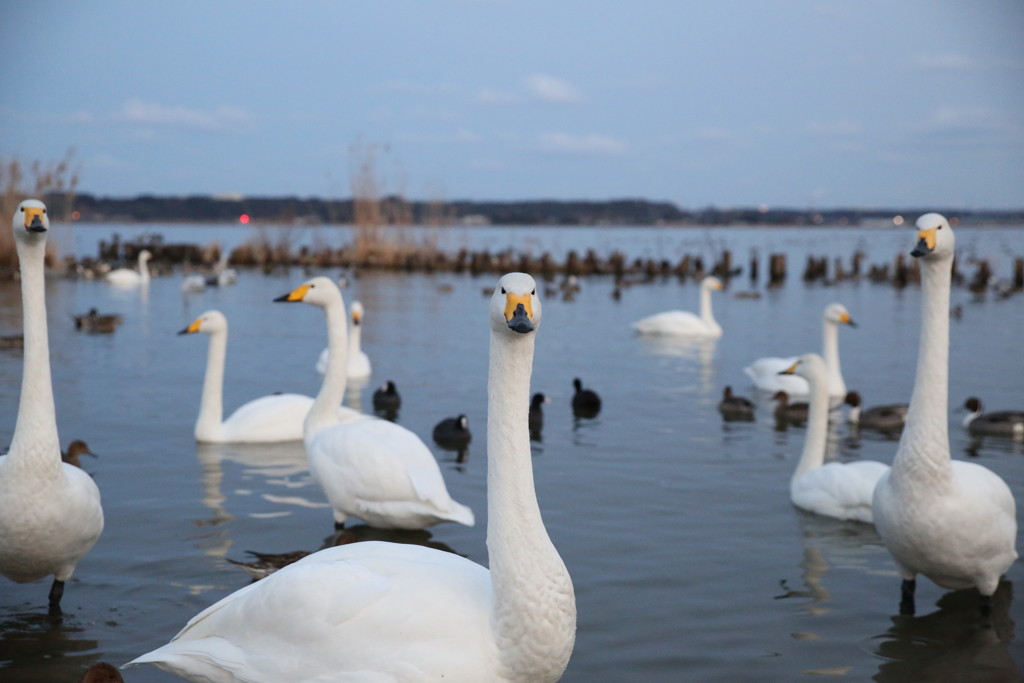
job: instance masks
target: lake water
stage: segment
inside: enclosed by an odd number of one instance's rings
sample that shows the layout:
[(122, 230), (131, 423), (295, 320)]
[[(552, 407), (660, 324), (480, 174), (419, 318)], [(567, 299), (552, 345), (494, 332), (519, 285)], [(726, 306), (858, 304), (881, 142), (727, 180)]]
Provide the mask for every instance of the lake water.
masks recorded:
[[(820, 350), (821, 311), (832, 300), (845, 303), (859, 327), (839, 332), (844, 376), (869, 404), (907, 401), (913, 380), (919, 327), (919, 291), (857, 281), (807, 286), (796, 271), (784, 286), (770, 291), (741, 277), (714, 298), (715, 314), (726, 333), (716, 344), (649, 343), (632, 335), (630, 321), (669, 308), (697, 309), (698, 286), (671, 279), (630, 287), (615, 301), (610, 278), (585, 278), (573, 302), (546, 294), (533, 379), (534, 390), (549, 394), (542, 440), (534, 444), (537, 490), (547, 528), (574, 578), (579, 614), (577, 642), (565, 681), (784, 681), (819, 674), (861, 681), (1022, 680), (1024, 642), (1014, 629), (1024, 618), (1024, 599), (1011, 593), (1024, 583), (1023, 563), (1011, 567), (988, 626), (977, 615), (975, 598), (919, 581), (916, 618), (898, 616), (899, 578), (873, 527), (804, 515), (788, 502), (788, 481), (803, 444), (803, 428), (776, 431), (769, 402), (761, 395), (755, 423), (724, 423), (715, 408), (725, 384), (754, 397), (741, 367), (758, 357)], [(107, 528), (68, 584), (59, 623), (46, 616), (48, 580), (22, 586), (0, 579), (0, 680), (73, 682), (92, 661), (123, 663), (167, 641), (197, 612), (250, 580), (225, 558), (245, 559), (245, 551), (315, 550), (332, 534), (331, 514), (307, 470), (301, 443), (269, 446), (196, 446), (193, 435), (208, 338), (175, 334), (206, 309), (223, 310), (230, 322), (225, 409), (274, 391), (317, 392), (314, 365), (327, 337), (320, 309), (271, 303), (308, 277), (296, 269), (273, 277), (243, 270), (237, 285), (183, 296), (180, 274), (155, 279), (145, 292), (116, 290), (101, 282), (58, 280), (48, 282), (51, 355), (61, 443), (83, 438), (100, 457), (83, 461), (102, 491)], [(452, 495), (485, 520), (487, 297), (498, 276), (362, 273), (344, 293), (366, 306), (363, 345), (374, 366), (370, 383), (350, 390), (349, 404), (368, 408), (373, 387), (393, 378), (404, 400), (397, 420), (423, 437), (436, 454)], [(980, 395), (990, 409), (1024, 408), (1024, 296), (976, 298), (959, 288), (952, 295), (964, 314), (951, 325), (950, 432), (954, 458), (974, 457), (1009, 482), (1024, 514), (1024, 444), (993, 439), (973, 444), (954, 409), (969, 395)], [(750, 251), (841, 256), (865, 248), (868, 263), (887, 262), (913, 245), (913, 229), (530, 229), (520, 243), (561, 256), (571, 247), (678, 256), (730, 248), (743, 266)], [(991, 258), (998, 276), (1007, 277), (1012, 256), (1024, 256), (1024, 228), (958, 229), (960, 254)], [(406, 540), (433, 543), (486, 564), (485, 524), (470, 528), (448, 523)], [(21, 352), (0, 352), (0, 443), (8, 443), (14, 425), (21, 374)], [(891, 461), (897, 442), (865, 433), (858, 438), (838, 423), (831, 444), (837, 457)], [(464, 462), (433, 444), (429, 433), (439, 419), (467, 414), (474, 437)], [(111, 337), (77, 333), (70, 316), (92, 308), (124, 315), (124, 325)], [(229, 247), (252, 233), (208, 226), (161, 229), (168, 242), (220, 240)], [(574, 420), (569, 403), (576, 376), (603, 395), (604, 407), (594, 420)], [(78, 226), (62, 236), (82, 255), (116, 230), (129, 237), (138, 227)], [(21, 330), (19, 285), (0, 282), (0, 333)], [(465, 229), (457, 239), (497, 250), (516, 242), (515, 230)], [(149, 665), (125, 671), (129, 683), (179, 680)], [(750, 289), (763, 294), (758, 300), (734, 296)]]

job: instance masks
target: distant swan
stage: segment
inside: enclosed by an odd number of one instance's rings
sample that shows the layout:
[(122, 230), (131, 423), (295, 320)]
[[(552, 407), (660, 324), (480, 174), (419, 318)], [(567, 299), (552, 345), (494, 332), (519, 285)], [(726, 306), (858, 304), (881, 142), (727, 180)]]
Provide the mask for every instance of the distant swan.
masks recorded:
[(575, 642), (576, 606), (571, 579), (544, 526), (534, 488), (526, 413), (536, 331), (541, 321), (541, 307), (532, 277), (517, 273), (503, 276), (490, 303), (491, 342), (488, 387), (488, 569), (455, 554), (414, 545), (366, 541), (318, 551), (232, 594), (195, 616), (170, 643), (129, 663), (151, 663), (192, 680), (301, 681), (316, 680), (498, 682), (553, 683), (566, 670)]
[[(838, 324), (845, 324), (852, 327), (856, 326), (845, 307), (838, 303), (832, 303), (823, 310), (823, 354), (828, 376), (828, 393), (831, 398), (843, 398), (847, 392), (840, 365), (838, 342)], [(794, 363), (798, 358), (763, 357), (755, 361), (743, 369), (758, 389), (768, 392), (784, 391), (791, 396), (805, 396), (811, 392), (806, 380), (798, 376), (789, 376), (780, 374)]]
[(316, 277), (274, 301), (308, 303), (322, 308), (326, 315), (330, 353), (322, 386), (304, 423), (304, 441), (310, 468), (332, 506), (336, 526), (342, 526), (348, 516), (357, 516), (376, 528), (421, 529), (441, 522), (452, 521), (472, 526), (474, 522), (473, 510), (451, 499), (434, 455), (415, 433), (390, 421), (374, 419), (339, 423), (336, 407), (345, 394), (347, 341), (344, 301), (337, 285), (327, 277)]
[(901, 612), (913, 613), (917, 573), (923, 574), (946, 589), (978, 588), (983, 613), (988, 611), (1000, 578), (1016, 559), (1016, 505), (1010, 489), (1001, 477), (977, 463), (951, 460), (948, 429), (949, 317), (950, 284), (955, 238), (949, 223), (940, 214), (928, 213), (917, 220), (919, 242), (911, 254), (921, 260), (922, 316), (916, 376), (907, 419), (890, 472), (879, 481), (873, 503), (875, 524), (902, 577)]
[(148, 284), (150, 281), (150, 275), (147, 264), (152, 255), (148, 250), (143, 249), (138, 254), (138, 271), (127, 268), (121, 268), (115, 269), (107, 273), (106, 278), (107, 282), (113, 285), (121, 287), (129, 287)]
[(852, 425), (869, 429), (894, 432), (901, 430), (906, 420), (908, 404), (893, 404), (862, 408), (862, 399), (859, 393), (855, 391), (849, 391), (844, 400), (844, 404), (851, 406), (847, 416), (847, 421)]
[(829, 397), (827, 391), (827, 372), (821, 356), (812, 353), (803, 355), (785, 372), (797, 374), (809, 382), (811, 391), (805, 444), (800, 460), (790, 480), (790, 494), (793, 505), (816, 514), (843, 520), (853, 520), (872, 523), (872, 496), (878, 480), (889, 470), (889, 466), (876, 461), (824, 462), (828, 433), (829, 411)]
[(1024, 411), (1014, 411), (1010, 410), (984, 413), (981, 400), (976, 397), (970, 397), (965, 401), (964, 408), (969, 412), (963, 421), (963, 425), (970, 434), (980, 436), (1000, 436), (1015, 439), (1024, 439)]
[(51, 379), (45, 297), (44, 262), (49, 221), (44, 204), (36, 199), (20, 202), (12, 217), (14, 240), (20, 263), (25, 342), (20, 400), (9, 452), (0, 458), (0, 574), (17, 583), (33, 582), (53, 574), (49, 598), (50, 612), (59, 613), (65, 583), (72, 575), (78, 563), (96, 543), (104, 527), (100, 493), (92, 477), (77, 467), (62, 462)]
[(711, 294), (712, 290), (722, 290), (723, 286), (720, 280), (713, 276), (707, 276), (702, 281), (700, 287), (700, 312), (699, 316), (687, 311), (673, 310), (652, 315), (632, 323), (631, 326), (641, 335), (716, 338), (722, 337), (722, 329), (713, 316)]
[[(220, 311), (210, 309), (178, 333), (182, 335), (200, 332), (210, 335), (209, 349), (198, 418), (195, 423), (194, 434), (196, 441), (202, 443), (262, 443), (300, 441), (303, 437), (303, 423), (314, 402), (312, 397), (291, 393), (273, 394), (249, 401), (234, 411), (227, 419), (223, 419), (223, 387), (228, 335), (228, 321)], [(368, 417), (345, 406), (338, 406), (340, 419), (347, 420), (362, 419)]]
[[(350, 308), (349, 345), (348, 349), (347, 376), (349, 380), (362, 380), (368, 378), (372, 373), (370, 360), (361, 347), (361, 334), (362, 320), (365, 314), (363, 305), (358, 301), (354, 301)], [(329, 349), (324, 348), (319, 357), (316, 366), (317, 372), (321, 375), (325, 374)]]

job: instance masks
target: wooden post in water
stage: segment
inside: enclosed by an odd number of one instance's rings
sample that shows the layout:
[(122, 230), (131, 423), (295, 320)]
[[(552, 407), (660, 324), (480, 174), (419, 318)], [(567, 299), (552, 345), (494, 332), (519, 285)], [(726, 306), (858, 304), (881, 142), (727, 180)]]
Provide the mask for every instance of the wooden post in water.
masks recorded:
[(771, 254), (769, 262), (769, 286), (773, 287), (782, 285), (786, 278), (786, 258), (785, 254)]
[(750, 257), (749, 276), (751, 284), (756, 284), (758, 277), (758, 271), (759, 263), (757, 250), (752, 248)]

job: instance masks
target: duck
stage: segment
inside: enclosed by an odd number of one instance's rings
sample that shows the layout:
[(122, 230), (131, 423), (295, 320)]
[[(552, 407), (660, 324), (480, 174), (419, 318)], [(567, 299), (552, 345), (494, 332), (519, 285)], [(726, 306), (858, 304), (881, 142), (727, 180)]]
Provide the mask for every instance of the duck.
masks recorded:
[(777, 421), (798, 424), (802, 424), (807, 422), (809, 415), (809, 404), (803, 401), (791, 402), (788, 394), (784, 391), (777, 391), (772, 398), (775, 403), (774, 411), (774, 415)]
[[(300, 681), (352, 679), (390, 681), (430, 680), (552, 683), (563, 675), (575, 646), (576, 606), (572, 580), (544, 524), (534, 487), (527, 419), (523, 406), (528, 403), (536, 333), (541, 323), (541, 304), (534, 279), (525, 273), (504, 274), (489, 303), (490, 345), (487, 430), (488, 568), (456, 554), (412, 544), (366, 541), (321, 550), (233, 593), (195, 616), (169, 643), (128, 663), (150, 663), (192, 680)], [(268, 605), (287, 605), (287, 609), (268, 609)]]
[(824, 360), (817, 354), (809, 353), (798, 357), (797, 361), (783, 372), (797, 374), (807, 380), (811, 389), (807, 430), (803, 451), (790, 481), (790, 498), (795, 506), (812, 513), (836, 519), (872, 523), (872, 500), (875, 484), (889, 469), (888, 465), (877, 461), (863, 460), (847, 462), (824, 462), (828, 433), (829, 413), (828, 374)]
[(538, 392), (532, 396), (528, 413), (528, 424), (531, 437), (535, 440), (539, 440), (544, 421), (543, 404), (550, 402), (550, 398), (544, 393)]
[(667, 311), (649, 316), (632, 323), (631, 326), (639, 335), (658, 336), (698, 337), (717, 340), (724, 332), (713, 316), (711, 297), (711, 292), (723, 290), (722, 282), (716, 276), (706, 276), (700, 283), (700, 314), (696, 315), (691, 312), (678, 310)]
[(387, 380), (384, 384), (374, 391), (372, 398), (372, 404), (375, 412), (392, 418), (396, 416), (401, 404), (401, 397), (393, 380)]
[(984, 413), (982, 401), (977, 397), (971, 396), (965, 402), (963, 407), (969, 414), (963, 419), (963, 425), (970, 434), (978, 436), (1000, 436), (1019, 440), (1024, 438), (1024, 411), (1016, 411), (1012, 410)]
[(115, 332), (118, 327), (123, 321), (123, 317), (118, 314), (100, 314), (96, 308), (92, 308), (85, 314), (74, 316), (75, 328), (93, 334), (111, 334)]
[[(303, 423), (314, 402), (312, 397), (294, 393), (276, 393), (252, 400), (237, 408), (227, 419), (223, 419), (223, 389), (228, 333), (228, 320), (221, 311), (213, 309), (205, 312), (177, 334), (182, 335), (204, 333), (210, 336), (207, 362), (198, 416), (194, 428), (194, 439), (200, 443), (270, 443), (303, 440)], [(369, 417), (339, 404), (336, 409), (340, 420), (347, 421), (365, 419)]]
[(143, 249), (138, 254), (138, 271), (127, 268), (119, 268), (112, 270), (106, 274), (106, 281), (112, 285), (120, 287), (133, 287), (141, 285), (148, 285), (150, 281), (150, 275), (147, 264), (153, 255), (147, 250)]
[(878, 533), (897, 566), (901, 579), (900, 613), (913, 614), (917, 575), (922, 574), (942, 588), (955, 590), (976, 588), (980, 595), (979, 608), (984, 615), (990, 613), (992, 597), (1001, 578), (1018, 556), (1015, 545), (1017, 531), (1016, 502), (1008, 485), (1000, 476), (978, 463), (951, 459), (948, 424), (949, 328), (949, 304), (955, 235), (944, 215), (928, 212), (917, 219), (917, 243), (911, 254), (920, 262), (922, 314), (915, 380), (906, 421), (890, 471), (878, 482), (873, 499), (874, 522)]
[(844, 404), (851, 407), (846, 418), (850, 424), (859, 427), (881, 431), (900, 431), (905, 423), (908, 408), (908, 404), (896, 404), (876, 406), (864, 409), (862, 405), (862, 399), (859, 393), (855, 391), (849, 391), (844, 398)]
[(81, 440), (73, 440), (69, 445), (67, 451), (62, 451), (61, 456), (62, 462), (81, 468), (80, 455), (89, 455), (93, 457), (99, 457), (93, 453), (85, 442)]
[(123, 683), (123, 678), (117, 668), (107, 662), (97, 662), (89, 667), (82, 675), (79, 679), (77, 683)]
[[(840, 364), (838, 341), (838, 325), (857, 327), (844, 305), (838, 303), (830, 303), (823, 311), (823, 355), (828, 373), (828, 389), (830, 398), (841, 399), (846, 395), (847, 391)], [(790, 396), (806, 396), (811, 392), (807, 381), (798, 376), (781, 374), (786, 369), (792, 366), (796, 358), (764, 357), (755, 361), (742, 370), (751, 379), (755, 387), (763, 391), (770, 392), (784, 391)]]
[(12, 229), (20, 265), (25, 343), (21, 394), (9, 450), (0, 460), (0, 574), (16, 583), (29, 583), (53, 575), (48, 599), (50, 612), (59, 615), (65, 585), (81, 560), (94, 546), (103, 531), (104, 518), (100, 492), (92, 477), (79, 468), (62, 461), (51, 378), (45, 296), (44, 264), (49, 221), (45, 203), (30, 198), (19, 204), (12, 217)]
[(7, 349), (20, 349), (24, 348), (24, 333), (16, 333), (14, 334), (0, 335), (0, 348)]
[[(360, 301), (353, 301), (350, 308), (349, 345), (347, 371), (348, 380), (364, 380), (370, 377), (372, 370), (370, 361), (366, 353), (361, 349), (361, 326), (365, 311)], [(316, 365), (317, 372), (322, 376), (326, 370), (328, 353), (328, 348), (323, 348)]]
[(588, 388), (584, 388), (581, 379), (575, 377), (573, 381), (574, 390), (574, 394), (572, 398), (572, 407), (575, 415), (579, 417), (595, 417), (599, 412), (601, 408), (601, 398), (596, 392)]
[(465, 449), (471, 441), (472, 437), (468, 423), (468, 418), (464, 413), (454, 417), (449, 417), (442, 420), (435, 425), (432, 432), (433, 439), (437, 444), (449, 449), (460, 450)]
[(723, 391), (723, 396), (718, 405), (718, 410), (726, 421), (754, 421), (755, 404), (746, 397), (739, 396), (734, 394), (731, 386), (726, 386)]
[(274, 301), (289, 303), (304, 303), (319, 307), (324, 311), (327, 324), (330, 354), (322, 386), (303, 424), (303, 438), (310, 469), (331, 504), (336, 528), (343, 528), (348, 516), (358, 517), (371, 526), (384, 529), (419, 529), (449, 521), (471, 526), (475, 523), (473, 511), (450, 496), (437, 462), (429, 448), (415, 433), (390, 421), (377, 419), (340, 422), (336, 408), (345, 394), (346, 382), (347, 328), (344, 302), (341, 291), (331, 279), (322, 276), (311, 279)]

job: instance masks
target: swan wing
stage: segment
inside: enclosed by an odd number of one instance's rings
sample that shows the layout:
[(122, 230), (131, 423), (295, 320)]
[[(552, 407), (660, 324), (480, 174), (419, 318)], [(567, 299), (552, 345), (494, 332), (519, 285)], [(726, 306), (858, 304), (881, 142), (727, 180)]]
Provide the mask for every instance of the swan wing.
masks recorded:
[(302, 441), (303, 436), (303, 423), (313, 403), (313, 399), (307, 396), (289, 393), (270, 395), (255, 399), (242, 405), (223, 422), (223, 431), (228, 441), (242, 442)]
[(872, 522), (872, 500), (875, 487), (883, 475), (889, 471), (889, 466), (875, 461), (856, 461), (847, 463), (831, 462), (806, 472), (791, 483), (791, 499), (796, 506), (814, 513), (838, 519)]
[(784, 391), (791, 396), (800, 396), (809, 395), (810, 389), (808, 382), (804, 378), (793, 375), (780, 375), (779, 373), (789, 368), (797, 361), (798, 357), (785, 358), (779, 357), (764, 357), (754, 361), (742, 370), (759, 390), (770, 392)]
[(693, 313), (679, 310), (673, 310), (652, 315), (631, 323), (631, 327), (640, 334), (645, 335), (689, 336), (693, 335), (714, 336), (721, 335), (721, 329), (717, 325), (712, 326)]
[(140, 283), (141, 277), (139, 273), (133, 270), (125, 268), (118, 268), (107, 273), (106, 279), (111, 285), (126, 286), (132, 286)]
[(368, 541), (322, 550), (230, 595), (200, 613), (168, 644), (129, 663), (151, 662), (182, 676), (207, 676), (209, 680), (280, 681), (342, 680), (365, 681), (430, 680), (494, 680), (498, 658), (490, 625), (491, 580), (487, 569), (456, 555), (419, 546)]

